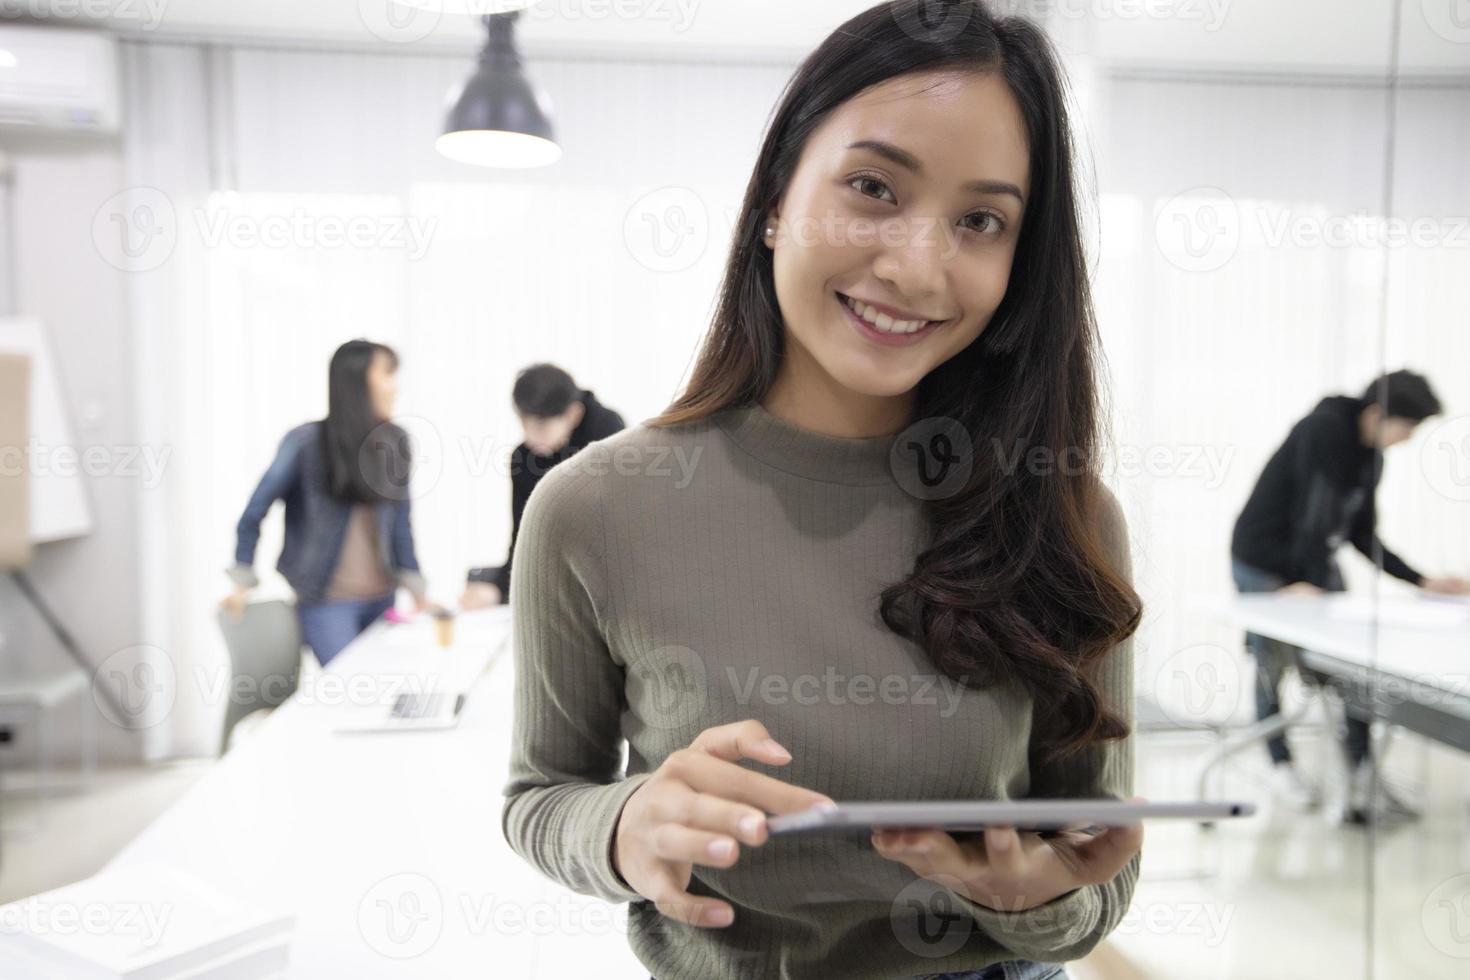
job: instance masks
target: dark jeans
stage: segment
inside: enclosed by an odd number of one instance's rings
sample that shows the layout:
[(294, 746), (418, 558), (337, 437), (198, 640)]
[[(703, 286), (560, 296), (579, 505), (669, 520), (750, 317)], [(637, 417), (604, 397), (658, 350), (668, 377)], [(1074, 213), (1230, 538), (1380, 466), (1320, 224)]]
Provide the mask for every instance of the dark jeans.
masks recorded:
[[(1025, 960), (1011, 960), (993, 964), (980, 970), (917, 975), (907, 980), (1066, 980), (1068, 975), (1062, 965)], [(649, 980), (657, 980), (651, 976)]]
[[(1295, 664), (1300, 648), (1276, 639), (1247, 632), (1245, 642), (1257, 665), (1255, 691), (1257, 719), (1265, 719), (1280, 712), (1279, 687), (1286, 668)], [(1290, 583), (1277, 575), (1232, 558), (1232, 576), (1240, 593), (1258, 593), (1274, 591)], [(1369, 721), (1354, 716), (1350, 707), (1347, 717), (1343, 748), (1350, 764), (1355, 766), (1369, 756)], [(1274, 763), (1291, 762), (1291, 755), (1284, 732), (1267, 739), (1268, 750)], [(1330, 591), (1346, 591), (1340, 571), (1334, 564), (1331, 568)], [(1322, 675), (1311, 673), (1320, 683)]]
[(394, 605), (394, 593), (376, 599), (364, 600), (334, 600), (313, 604), (297, 604), (297, 612), (304, 639), (323, 667), (364, 630)]

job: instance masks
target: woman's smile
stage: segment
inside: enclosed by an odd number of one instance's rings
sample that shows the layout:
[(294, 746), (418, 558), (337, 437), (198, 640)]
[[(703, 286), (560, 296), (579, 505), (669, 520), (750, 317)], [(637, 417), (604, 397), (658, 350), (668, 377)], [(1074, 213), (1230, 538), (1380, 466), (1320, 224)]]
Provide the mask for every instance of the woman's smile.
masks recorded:
[(898, 320), (868, 304), (839, 293), (834, 294), (846, 318), (861, 336), (875, 343), (887, 346), (908, 346), (918, 342), (931, 334), (946, 321), (940, 320)]

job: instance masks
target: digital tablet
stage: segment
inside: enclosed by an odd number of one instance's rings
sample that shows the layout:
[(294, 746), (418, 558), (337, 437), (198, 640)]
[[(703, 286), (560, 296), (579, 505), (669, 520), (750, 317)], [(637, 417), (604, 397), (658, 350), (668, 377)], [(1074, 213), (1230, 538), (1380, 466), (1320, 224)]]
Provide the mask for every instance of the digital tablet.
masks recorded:
[(813, 808), (799, 812), (768, 817), (767, 825), (771, 835), (820, 830), (870, 830), (876, 828), (921, 828), (938, 827), (950, 831), (981, 831), (990, 826), (1009, 826), (1025, 831), (1096, 830), (1154, 819), (1183, 819), (1204, 822), (1249, 816), (1255, 812), (1255, 804), (1248, 801), (1131, 802), (1093, 799), (1039, 799), (1004, 801), (860, 801), (839, 803), (836, 808)]

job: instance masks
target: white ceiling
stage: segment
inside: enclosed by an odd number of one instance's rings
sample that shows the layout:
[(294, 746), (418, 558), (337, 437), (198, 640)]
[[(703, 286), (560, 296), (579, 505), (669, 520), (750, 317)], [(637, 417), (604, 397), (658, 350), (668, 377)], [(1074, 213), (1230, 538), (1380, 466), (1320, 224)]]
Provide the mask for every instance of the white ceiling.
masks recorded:
[[(1038, 9), (1051, 9), (1055, 32), (1067, 46), (1111, 62), (1173, 68), (1238, 68), (1281, 71), (1382, 72), (1389, 62), (1393, 3), (1402, 7), (1400, 62), (1409, 73), (1470, 74), (1470, 18), (1465, 17), (1466, 0), (1031, 0)], [(528, 54), (566, 52), (795, 61), (846, 19), (872, 5), (872, 0), (540, 0), (523, 14), (519, 33)], [(0, 11), (77, 20), (79, 14), (103, 13), (106, 24), (126, 34), (248, 39), (279, 43), (470, 48), (483, 33), (476, 17), (446, 12), (454, 6), (485, 4), (485, 0), (393, 0), (0, 0)], [(1149, 9), (1166, 9), (1169, 16), (1141, 16)]]

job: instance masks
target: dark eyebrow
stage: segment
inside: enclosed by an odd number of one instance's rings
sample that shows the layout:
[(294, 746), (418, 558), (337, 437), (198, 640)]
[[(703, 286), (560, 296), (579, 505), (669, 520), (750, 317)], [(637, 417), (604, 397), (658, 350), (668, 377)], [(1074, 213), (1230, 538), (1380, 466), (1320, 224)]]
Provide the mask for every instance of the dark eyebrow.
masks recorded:
[[(847, 146), (851, 150), (867, 150), (883, 157), (917, 175), (923, 175), (923, 167), (919, 160), (906, 150), (889, 143), (877, 140), (861, 140)], [(966, 183), (965, 189), (984, 194), (1008, 194), (1024, 205), (1024, 198), (1019, 188), (1013, 183), (997, 180), (979, 180)]]

